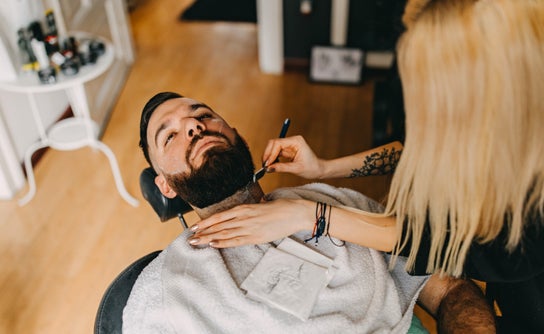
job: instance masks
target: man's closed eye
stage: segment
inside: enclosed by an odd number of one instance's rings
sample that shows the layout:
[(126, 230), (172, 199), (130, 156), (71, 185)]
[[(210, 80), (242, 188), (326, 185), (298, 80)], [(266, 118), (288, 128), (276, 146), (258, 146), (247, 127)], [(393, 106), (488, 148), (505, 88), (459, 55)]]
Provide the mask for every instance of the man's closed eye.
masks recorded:
[(202, 121), (207, 118), (212, 118), (212, 115), (208, 113), (204, 113), (202, 114), (195, 117), (195, 119), (199, 120), (197, 121)]
[(168, 145), (175, 136), (177, 134), (174, 132), (172, 132), (167, 135), (163, 145), (164, 147)]

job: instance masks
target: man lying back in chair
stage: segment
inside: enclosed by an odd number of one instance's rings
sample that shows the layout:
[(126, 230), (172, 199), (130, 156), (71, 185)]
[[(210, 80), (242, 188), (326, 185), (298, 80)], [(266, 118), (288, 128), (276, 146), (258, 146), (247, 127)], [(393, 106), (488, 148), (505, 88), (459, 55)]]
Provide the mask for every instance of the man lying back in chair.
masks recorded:
[[(494, 333), (493, 316), (480, 291), (471, 281), (441, 277), (412, 277), (405, 273), (403, 263), (398, 263), (392, 271), (388, 270), (389, 255), (324, 236), (304, 242), (312, 237), (312, 231), (301, 232), (273, 243), (222, 249), (193, 247), (189, 243), (191, 230), (185, 230), (139, 276), (124, 311), (123, 333), (405, 333), (416, 328), (412, 319), (415, 300), (437, 317), (439, 327), (445, 330), (472, 333)], [(380, 205), (359, 193), (322, 184), (312, 184), (295, 188), (280, 189), (264, 196), (260, 186), (252, 181), (254, 168), (249, 150), (244, 140), (216, 113), (203, 103), (172, 93), (160, 93), (149, 100), (142, 113), (140, 144), (147, 160), (157, 173), (156, 184), (166, 197), (172, 198), (179, 195), (191, 205), (201, 218), (236, 205), (278, 198), (304, 198), (327, 204), (317, 204), (321, 211), (330, 209), (330, 205), (343, 205), (375, 212), (381, 210)]]

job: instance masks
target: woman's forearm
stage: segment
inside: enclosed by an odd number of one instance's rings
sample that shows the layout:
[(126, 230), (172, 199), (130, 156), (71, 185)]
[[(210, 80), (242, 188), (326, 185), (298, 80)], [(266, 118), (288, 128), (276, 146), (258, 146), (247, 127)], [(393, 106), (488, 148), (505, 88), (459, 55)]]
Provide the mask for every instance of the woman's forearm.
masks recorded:
[(366, 176), (375, 175), (382, 175), (392, 173), (396, 167), (402, 151), (403, 146), (400, 142), (396, 141), (391, 143), (369, 150), (355, 154), (335, 159), (327, 160), (321, 160), (322, 168), (322, 172), (320, 179)]
[[(219, 212), (193, 225), (190, 229), (195, 233), (188, 242), (194, 245), (208, 244), (214, 247), (221, 248), (263, 243), (280, 239), (301, 231), (312, 233), (316, 227), (316, 215), (320, 204), (310, 200), (281, 198), (257, 204), (240, 205), (228, 210)], [(328, 227), (322, 235), (327, 235), (327, 230), (331, 237), (382, 251), (391, 251), (396, 243), (396, 222), (394, 218), (389, 217), (343, 206), (327, 207), (326, 211), (322, 211)]]
[(397, 238), (396, 221), (394, 217), (388, 217), (348, 207), (343, 206), (332, 208), (329, 224), (329, 234), (338, 239), (381, 251), (392, 251), (396, 243)]

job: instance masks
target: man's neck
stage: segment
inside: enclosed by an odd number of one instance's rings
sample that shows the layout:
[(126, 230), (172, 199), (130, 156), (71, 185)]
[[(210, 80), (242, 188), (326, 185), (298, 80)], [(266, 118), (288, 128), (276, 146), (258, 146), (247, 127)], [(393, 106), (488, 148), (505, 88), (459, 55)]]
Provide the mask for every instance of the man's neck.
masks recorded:
[(204, 219), (218, 212), (224, 211), (234, 207), (241, 204), (252, 204), (260, 202), (264, 194), (259, 184), (251, 182), (248, 185), (231, 196), (218, 203), (209, 206), (204, 208), (193, 207), (194, 210), (201, 219)]

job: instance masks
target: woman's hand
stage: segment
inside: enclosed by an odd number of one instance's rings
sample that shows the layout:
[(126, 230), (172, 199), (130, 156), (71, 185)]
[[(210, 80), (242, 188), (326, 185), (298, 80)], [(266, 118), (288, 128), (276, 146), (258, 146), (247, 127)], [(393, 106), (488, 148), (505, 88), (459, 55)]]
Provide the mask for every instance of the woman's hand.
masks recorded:
[(191, 245), (202, 245), (207, 244), (216, 248), (224, 248), (244, 245), (265, 243), (280, 239), (302, 230), (312, 230), (315, 218), (314, 202), (303, 200), (277, 199), (273, 201), (256, 204), (245, 204), (213, 215), (199, 222), (190, 228), (196, 233), (188, 240)]
[[(318, 158), (302, 136), (294, 136), (280, 139), (273, 139), (269, 141), (263, 155), (263, 159), (268, 172), (280, 172), (291, 173), (309, 179), (317, 179), (322, 178), (324, 167), (324, 160)], [(273, 162), (280, 157), (286, 159), (286, 162)]]

